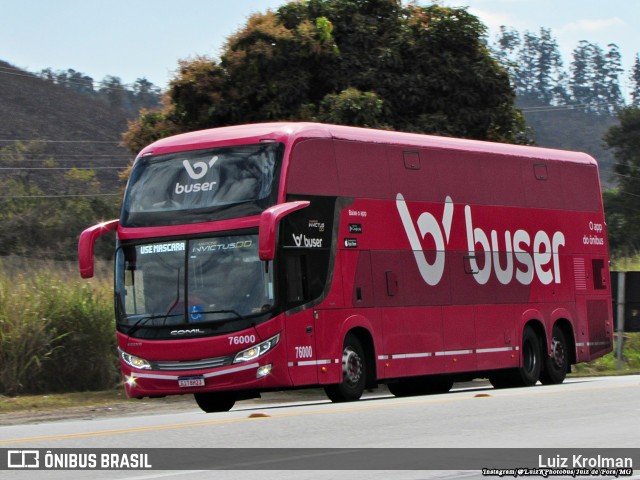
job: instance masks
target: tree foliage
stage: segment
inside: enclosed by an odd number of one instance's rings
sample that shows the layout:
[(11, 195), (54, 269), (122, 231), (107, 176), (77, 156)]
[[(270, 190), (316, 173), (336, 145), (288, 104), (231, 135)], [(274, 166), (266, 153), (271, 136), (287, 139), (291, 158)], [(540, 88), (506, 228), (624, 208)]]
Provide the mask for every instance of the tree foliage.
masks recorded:
[(640, 107), (628, 107), (618, 113), (620, 124), (610, 128), (604, 138), (609, 148), (613, 149), (617, 162), (615, 169), (620, 187), (615, 191), (611, 192), (605, 198), (607, 206), (607, 219), (609, 228), (611, 247), (615, 249), (633, 253), (640, 251), (640, 208), (639, 204), (640, 194)]
[(496, 56), (509, 72), (520, 100), (524, 103), (542, 103), (548, 105), (563, 103), (567, 97), (566, 89), (564, 85), (565, 74), (563, 70), (562, 58), (558, 46), (549, 29), (541, 28), (539, 35), (532, 32), (526, 32), (522, 35), (514, 29), (501, 26), (494, 50)]
[(515, 98), (506, 72), (492, 57), (484, 40), (485, 26), (463, 8), (447, 8), (437, 5), (424, 7), (413, 4), (405, 6), (398, 0), (308, 0), (285, 4), (277, 10), (253, 15), (227, 42), (219, 60), (202, 57), (181, 63), (168, 91), (166, 105), (161, 112), (144, 112), (130, 127), (124, 141), (134, 152), (150, 141), (172, 133), (233, 124), (285, 120), (321, 121), (510, 142), (516, 141), (523, 130), (522, 116), (514, 107)]
[[(117, 215), (117, 207), (110, 197), (101, 197), (95, 169), (57, 169), (57, 163), (50, 157), (42, 157), (37, 163), (29, 160), (37, 157), (44, 147), (40, 141), (26, 143), (19, 142), (0, 148), (0, 165), (7, 170), (0, 180), (0, 256), (15, 255), (56, 259), (75, 259), (77, 252), (77, 236), (84, 228), (95, 223), (97, 218), (111, 218)], [(102, 241), (97, 250), (98, 256), (111, 257), (113, 247)]]
[(636, 54), (635, 61), (629, 76), (631, 83), (631, 107), (640, 107), (640, 55)]
[(99, 82), (96, 88), (92, 77), (72, 69), (54, 71), (50, 68), (40, 70), (38, 76), (50, 82), (103, 101), (116, 108), (122, 109), (131, 117), (136, 117), (141, 109), (158, 109), (161, 105), (161, 90), (145, 78), (139, 78), (131, 85), (124, 84), (120, 77), (108, 75)]
[(625, 104), (620, 84), (623, 72), (621, 55), (618, 46), (614, 44), (607, 45), (606, 51), (598, 45), (585, 40), (580, 41), (573, 51), (569, 69), (565, 70), (559, 48), (549, 29), (541, 28), (539, 33), (525, 31), (523, 35), (515, 29), (502, 26), (492, 48), (497, 59), (508, 70), (518, 97), (519, 104), (527, 106), (577, 106), (590, 113), (612, 115)]

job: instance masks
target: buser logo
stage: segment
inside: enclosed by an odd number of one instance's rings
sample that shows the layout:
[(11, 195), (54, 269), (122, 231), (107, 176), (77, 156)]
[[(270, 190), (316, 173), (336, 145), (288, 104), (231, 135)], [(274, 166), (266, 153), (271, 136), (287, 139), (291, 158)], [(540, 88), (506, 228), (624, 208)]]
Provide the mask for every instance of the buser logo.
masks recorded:
[[(396, 199), (396, 206), (414, 254), (419, 270), (424, 281), (431, 286), (437, 285), (440, 281), (444, 272), (445, 262), (445, 238), (448, 245), (453, 215), (453, 203), (451, 198), (447, 195), (442, 218), (442, 227), (431, 213), (423, 212), (418, 219), (417, 224), (420, 231), (420, 237), (419, 237), (403, 196), (398, 192)], [(421, 241), (427, 235), (431, 235), (435, 243), (436, 250), (434, 262), (430, 264), (425, 257), (422, 246)]]
[[(488, 235), (484, 229), (473, 225), (471, 206), (467, 205), (464, 208), (464, 221), (470, 269), (476, 282), (481, 285), (486, 285), (493, 274), (502, 285), (510, 284), (514, 278), (519, 284), (528, 285), (536, 279), (544, 285), (561, 282), (559, 249), (565, 246), (565, 235), (559, 231), (549, 235), (543, 229), (531, 234), (522, 228), (513, 232), (506, 230), (501, 234), (503, 242), (496, 230), (491, 230)], [(445, 248), (449, 244), (454, 208), (452, 199), (447, 195), (440, 224), (430, 212), (423, 212), (417, 219), (418, 234), (412, 218), (402, 194), (397, 194), (396, 205), (422, 278), (428, 284), (435, 287), (442, 278), (445, 266)], [(422, 241), (429, 234), (435, 244), (435, 258), (432, 263), (428, 263), (423, 250)]]
[(309, 238), (305, 236), (307, 235), (302, 234), (298, 235), (292, 234), (296, 247), (317, 248), (322, 248), (322, 238)]
[(202, 161), (194, 163), (193, 167), (188, 160), (183, 160), (183, 164), (188, 174), (193, 180), (197, 180), (205, 176), (210, 168), (215, 164), (218, 159), (218, 156), (214, 156), (209, 160), (208, 164)]
[[(204, 177), (210, 169), (218, 161), (218, 156), (213, 156), (208, 163), (203, 161), (196, 162), (192, 165), (186, 158), (182, 163), (190, 178), (194, 180), (198, 180)], [(178, 195), (185, 193), (214, 190), (213, 189), (216, 184), (215, 180), (210, 182), (206, 182), (181, 185), (180, 183), (176, 183), (175, 188), (175, 193)]]

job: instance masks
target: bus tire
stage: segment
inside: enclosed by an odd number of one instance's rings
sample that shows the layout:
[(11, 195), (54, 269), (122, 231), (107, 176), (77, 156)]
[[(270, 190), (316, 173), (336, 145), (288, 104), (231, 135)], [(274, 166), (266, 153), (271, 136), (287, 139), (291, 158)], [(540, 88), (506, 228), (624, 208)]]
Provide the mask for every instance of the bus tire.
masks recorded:
[(388, 384), (389, 391), (396, 397), (404, 397), (447, 393), (452, 387), (454, 382), (450, 377), (444, 376), (425, 376), (423, 377), (418, 377), (402, 379), (396, 382)]
[(566, 377), (569, 367), (569, 355), (567, 343), (565, 336), (561, 328), (556, 325), (552, 329), (551, 350), (549, 355), (545, 357), (544, 366), (540, 376), (541, 383), (546, 385), (553, 384), (559, 384), (563, 382)]
[(542, 352), (539, 339), (536, 333), (532, 327), (526, 326), (523, 333), (522, 348), (522, 366), (518, 368), (498, 371), (489, 376), (490, 382), (494, 388), (505, 388), (534, 386), (540, 378), (542, 363)]
[(522, 348), (522, 366), (516, 370), (516, 384), (519, 386), (532, 386), (536, 384), (539, 379), (542, 366), (542, 352), (539, 339), (536, 333), (532, 327), (526, 326), (523, 333)]
[(232, 392), (204, 392), (202, 393), (195, 393), (194, 397), (198, 405), (204, 412), (209, 413), (229, 411), (234, 405), (236, 400), (236, 395)]
[(442, 376), (434, 377), (429, 379), (427, 385), (425, 385), (426, 394), (439, 394), (448, 393), (452, 388), (454, 383), (452, 377)]
[(417, 395), (414, 385), (410, 379), (404, 379), (396, 382), (390, 383), (387, 385), (389, 392), (393, 395), (397, 397), (405, 397)]
[(517, 373), (515, 369), (511, 370), (506, 370), (495, 372), (489, 376), (489, 380), (492, 386), (497, 389), (512, 388), (518, 386), (516, 381), (514, 380)]
[(359, 399), (364, 391), (366, 383), (366, 359), (363, 347), (358, 337), (350, 333), (345, 338), (342, 356), (342, 382), (338, 384), (324, 386), (325, 391), (329, 399), (333, 402), (344, 402), (355, 401)]

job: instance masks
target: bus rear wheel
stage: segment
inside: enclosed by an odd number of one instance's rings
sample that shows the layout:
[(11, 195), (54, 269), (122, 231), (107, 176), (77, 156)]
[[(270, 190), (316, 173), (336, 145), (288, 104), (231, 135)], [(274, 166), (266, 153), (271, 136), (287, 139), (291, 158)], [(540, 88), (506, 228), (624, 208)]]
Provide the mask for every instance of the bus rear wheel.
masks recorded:
[(551, 350), (550, 354), (545, 359), (544, 368), (540, 376), (541, 383), (546, 385), (553, 384), (559, 384), (563, 382), (568, 371), (569, 364), (568, 349), (565, 335), (560, 327), (554, 326), (552, 331)]
[(199, 407), (206, 413), (222, 412), (229, 411), (234, 406), (236, 399), (234, 392), (205, 392), (203, 393), (195, 393), (194, 397)]
[(542, 365), (542, 352), (539, 339), (536, 333), (532, 327), (526, 326), (523, 333), (522, 348), (522, 366), (519, 368), (497, 372), (490, 376), (490, 382), (496, 388), (505, 388), (529, 386), (535, 385), (540, 378)]
[(338, 384), (324, 386), (325, 392), (332, 402), (344, 402), (355, 401), (359, 399), (364, 391), (366, 383), (366, 361), (363, 347), (358, 337), (352, 334), (348, 334), (345, 339), (342, 356), (342, 382)]

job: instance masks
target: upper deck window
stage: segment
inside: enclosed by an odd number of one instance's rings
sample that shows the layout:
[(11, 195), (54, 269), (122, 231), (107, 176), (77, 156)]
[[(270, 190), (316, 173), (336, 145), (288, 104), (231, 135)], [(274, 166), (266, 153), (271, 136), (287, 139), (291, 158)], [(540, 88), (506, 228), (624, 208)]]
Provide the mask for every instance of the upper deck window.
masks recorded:
[(284, 148), (282, 144), (270, 143), (200, 150), (142, 157), (137, 160), (131, 173), (122, 209), (121, 224), (126, 227), (136, 227), (183, 224), (218, 220), (258, 214), (277, 202), (279, 172)]

